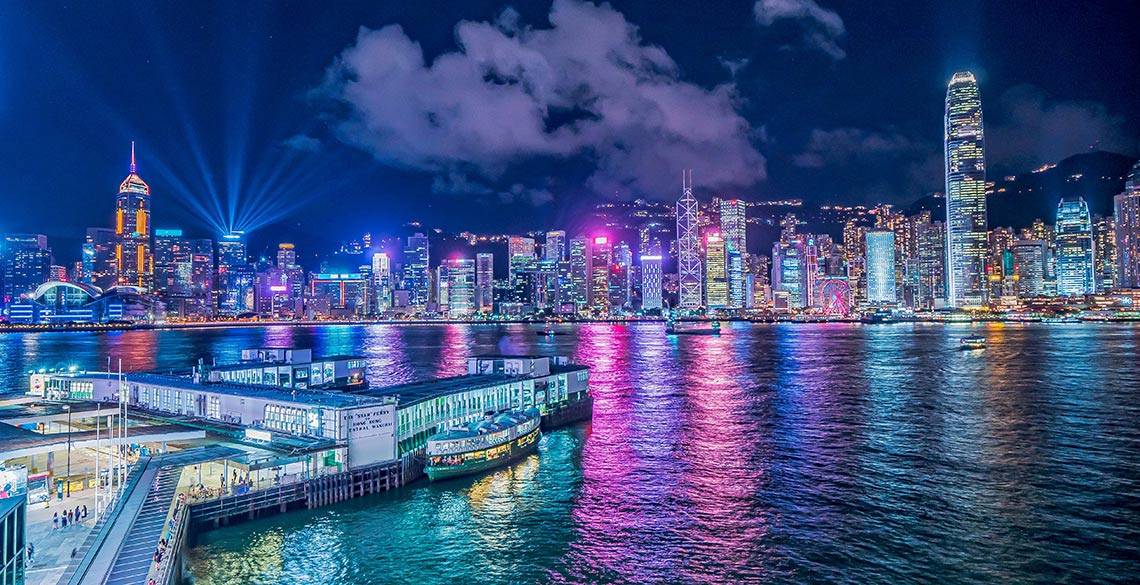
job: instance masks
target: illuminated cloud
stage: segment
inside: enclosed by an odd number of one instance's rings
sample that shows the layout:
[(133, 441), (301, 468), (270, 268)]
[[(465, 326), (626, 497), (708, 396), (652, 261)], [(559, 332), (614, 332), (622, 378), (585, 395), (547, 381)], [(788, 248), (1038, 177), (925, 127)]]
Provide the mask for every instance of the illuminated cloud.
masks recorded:
[(304, 152), (315, 152), (320, 150), (321, 144), (318, 139), (302, 134), (296, 134), (285, 140), (283, 144), (287, 147)]
[(758, 0), (753, 7), (754, 16), (758, 24), (769, 28), (779, 21), (792, 21), (801, 28), (802, 41), (811, 47), (820, 50), (834, 59), (839, 60), (847, 57), (845, 52), (838, 44), (838, 40), (844, 36), (846, 31), (842, 18), (835, 12), (821, 7), (813, 0)]
[[(473, 182), (514, 185), (528, 170), (528, 161), (588, 163), (593, 170), (585, 182), (596, 192), (673, 198), (677, 195), (679, 170), (693, 167), (700, 185), (712, 188), (749, 187), (765, 178), (765, 160), (753, 144), (758, 136), (739, 113), (735, 84), (729, 83), (709, 89), (683, 80), (675, 62), (663, 48), (643, 43), (636, 27), (611, 7), (573, 0), (555, 0), (549, 14), (550, 28), (525, 26), (516, 12), (508, 8), (493, 22), (460, 22), (454, 30), (459, 49), (427, 60), (420, 45), (395, 24), (377, 30), (361, 29), (355, 44), (344, 51), (330, 68), (322, 92), (344, 107), (335, 128), (340, 139), (368, 151), (385, 164), (436, 173), (435, 189), (470, 190)], [(529, 177), (523, 183), (541, 183), (541, 177)], [(514, 195), (513, 188), (496, 190)]]

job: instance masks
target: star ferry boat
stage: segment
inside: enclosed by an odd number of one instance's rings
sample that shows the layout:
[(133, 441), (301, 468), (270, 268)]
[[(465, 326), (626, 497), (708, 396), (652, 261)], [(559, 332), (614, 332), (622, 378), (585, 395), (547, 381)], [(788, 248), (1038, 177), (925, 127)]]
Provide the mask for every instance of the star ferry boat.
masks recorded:
[(432, 482), (478, 473), (499, 467), (526, 456), (535, 450), (541, 437), (541, 413), (536, 409), (488, 414), (484, 420), (439, 433), (427, 439), (426, 450), (427, 464), (424, 471)]

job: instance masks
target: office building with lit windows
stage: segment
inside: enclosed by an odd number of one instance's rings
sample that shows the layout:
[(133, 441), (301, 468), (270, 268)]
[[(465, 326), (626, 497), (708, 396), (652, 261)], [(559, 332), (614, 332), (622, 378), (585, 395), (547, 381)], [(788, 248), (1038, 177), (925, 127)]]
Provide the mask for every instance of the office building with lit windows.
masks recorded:
[(128, 176), (121, 182), (116, 200), (116, 265), (119, 285), (138, 287), (144, 291), (152, 291), (154, 271), (153, 265), (150, 217), (151, 209), (149, 186), (137, 173), (134, 145), (132, 141), (131, 162)]
[(644, 255), (640, 257), (641, 265), (641, 293), (642, 307), (643, 311), (659, 310), (663, 308), (663, 286), (662, 255)]
[(717, 233), (711, 233), (706, 237), (705, 246), (705, 269), (704, 280), (706, 289), (705, 307), (710, 310), (729, 308), (729, 289), (727, 277), (727, 245), (723, 238)]
[(1079, 296), (1096, 293), (1096, 270), (1094, 254), (1091, 219), (1088, 207), (1083, 198), (1063, 198), (1058, 206), (1055, 228), (1055, 264), (1057, 287), (1057, 294), (1061, 296)]
[(983, 116), (979, 90), (976, 78), (972, 72), (964, 71), (953, 74), (947, 90), (945, 118), (945, 154), (947, 226), (947, 270), (948, 304), (953, 307), (981, 307), (987, 305), (985, 262), (988, 255)]
[(607, 237), (602, 236), (593, 238), (589, 253), (588, 278), (588, 305), (591, 310), (604, 313), (608, 311), (610, 306), (609, 283), (611, 266), (613, 262), (613, 249), (612, 245)]
[(1131, 169), (1122, 192), (1114, 197), (1115, 245), (1117, 260), (1116, 278), (1118, 287), (1129, 289), (1140, 288), (1140, 162), (1137, 162)]
[(866, 265), (867, 287), (867, 301), (871, 304), (893, 304), (897, 302), (896, 289), (895, 236), (894, 231), (884, 230), (871, 230), (866, 233), (866, 240), (867, 260)]

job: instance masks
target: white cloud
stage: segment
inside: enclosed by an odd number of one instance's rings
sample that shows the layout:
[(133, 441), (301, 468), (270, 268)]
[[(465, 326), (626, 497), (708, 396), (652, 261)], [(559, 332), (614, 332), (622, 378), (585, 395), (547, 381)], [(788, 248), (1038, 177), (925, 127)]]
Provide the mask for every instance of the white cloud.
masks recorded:
[[(454, 29), (459, 49), (427, 61), (421, 47), (396, 24), (376, 30), (361, 29), (355, 45), (347, 48), (330, 68), (323, 92), (349, 107), (337, 127), (339, 137), (372, 153), (379, 161), (454, 177), (470, 174), (492, 183), (525, 172), (528, 159), (591, 161), (595, 169), (587, 183), (597, 192), (672, 197), (679, 191), (676, 179), (679, 169), (694, 167), (698, 184), (714, 188), (751, 186), (765, 177), (765, 161), (752, 143), (753, 130), (739, 113), (735, 85), (729, 83), (709, 89), (682, 80), (677, 66), (663, 48), (643, 43), (635, 26), (609, 6), (571, 0), (555, 0), (549, 16), (550, 28), (527, 27), (513, 10), (505, 10), (494, 23), (461, 21)], [(442, 188), (455, 180), (437, 181)]]
[(813, 0), (758, 0), (754, 5), (753, 11), (757, 23), (765, 27), (773, 26), (777, 21), (793, 21), (802, 27), (802, 39), (808, 45), (825, 53), (838, 61), (846, 57), (845, 51), (837, 43), (846, 33), (844, 22), (836, 12), (821, 7)]

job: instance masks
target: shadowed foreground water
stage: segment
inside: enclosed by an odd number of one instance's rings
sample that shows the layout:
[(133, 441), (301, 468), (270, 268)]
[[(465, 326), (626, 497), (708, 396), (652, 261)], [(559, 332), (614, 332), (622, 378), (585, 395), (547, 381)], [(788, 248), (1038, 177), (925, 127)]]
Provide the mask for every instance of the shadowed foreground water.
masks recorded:
[[(196, 583), (533, 583), (1048, 582), (1129, 581), (1140, 573), (1140, 375), (1136, 369), (1140, 328), (1126, 325), (731, 325), (721, 337), (665, 337), (659, 324), (565, 326), (568, 335), (540, 339), (532, 326), (390, 326), (143, 332), (82, 337), (54, 334), (0, 337), (4, 374), (12, 378), (46, 360), (78, 360), (90, 368), (110, 354), (137, 368), (185, 367), (189, 355), (230, 360), (243, 345), (310, 345), (319, 353), (362, 353), (370, 358), (369, 378), (375, 385), (463, 372), (467, 354), (492, 352), (563, 353), (589, 365), (596, 401), (593, 423), (547, 434), (536, 456), (494, 474), (442, 484), (421, 483), (390, 493), (316, 510), (275, 516), (202, 534), (191, 556)], [(976, 332), (989, 338), (987, 351), (958, 352), (958, 338)]]

